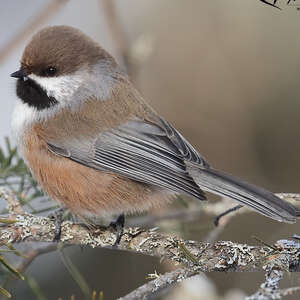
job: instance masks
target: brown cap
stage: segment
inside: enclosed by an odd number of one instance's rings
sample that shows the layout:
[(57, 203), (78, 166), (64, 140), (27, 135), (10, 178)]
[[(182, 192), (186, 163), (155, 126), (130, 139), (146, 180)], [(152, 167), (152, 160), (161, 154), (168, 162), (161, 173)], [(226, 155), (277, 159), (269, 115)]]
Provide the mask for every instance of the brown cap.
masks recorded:
[(102, 48), (93, 40), (79, 30), (69, 26), (53, 26), (51, 27), (46, 27), (34, 35), (32, 39), (26, 47), (22, 56), (21, 67), (27, 74), (34, 73), (38, 75), (42, 75), (42, 72), (51, 66), (57, 70), (55, 76), (59, 75), (63, 75), (74, 72), (84, 66), (89, 66), (102, 59), (108, 60), (115, 65), (114, 59)]

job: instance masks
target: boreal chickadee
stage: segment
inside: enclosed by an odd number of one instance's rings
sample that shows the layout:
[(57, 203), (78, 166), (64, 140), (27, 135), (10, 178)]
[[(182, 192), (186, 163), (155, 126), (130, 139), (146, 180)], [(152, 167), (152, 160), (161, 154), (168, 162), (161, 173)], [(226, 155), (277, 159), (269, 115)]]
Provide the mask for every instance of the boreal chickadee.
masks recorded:
[(19, 98), (13, 114), (12, 126), (22, 153), (35, 178), (53, 200), (57, 200), (79, 216), (85, 217), (109, 214), (118, 214), (143, 211), (171, 200), (177, 194), (186, 194), (201, 200), (205, 199), (204, 190), (233, 199), (272, 219), (290, 223), (295, 222), (296, 216), (299, 212), (290, 204), (280, 199), (270, 192), (212, 168), (193, 146), (168, 122), (161, 117), (147, 104), (126, 75), (111, 56), (93, 40), (78, 30), (67, 26), (54, 26), (46, 28), (35, 34), (25, 49), (22, 57), (20, 70), (10, 76), (18, 78), (16, 91)]

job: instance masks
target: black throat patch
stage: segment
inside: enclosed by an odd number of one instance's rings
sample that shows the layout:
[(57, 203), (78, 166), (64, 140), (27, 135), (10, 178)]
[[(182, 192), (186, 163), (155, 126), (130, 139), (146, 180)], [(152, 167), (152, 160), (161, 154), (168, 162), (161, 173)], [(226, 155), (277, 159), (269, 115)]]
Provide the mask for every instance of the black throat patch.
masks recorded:
[(28, 105), (37, 109), (38, 110), (42, 110), (53, 106), (59, 103), (58, 102), (54, 97), (49, 97), (45, 91), (34, 81), (33, 80), (28, 78), (25, 82), (23, 79), (18, 79), (17, 82), (16, 91), (17, 95), (23, 102), (28, 104)]

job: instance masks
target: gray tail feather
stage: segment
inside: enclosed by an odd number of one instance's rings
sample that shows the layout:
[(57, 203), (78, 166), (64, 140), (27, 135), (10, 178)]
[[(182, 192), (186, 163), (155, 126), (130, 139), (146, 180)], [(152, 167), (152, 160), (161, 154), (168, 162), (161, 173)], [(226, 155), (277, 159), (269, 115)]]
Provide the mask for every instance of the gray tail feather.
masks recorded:
[(296, 221), (296, 216), (300, 216), (300, 211), (296, 209), (293, 205), (279, 198), (272, 193), (266, 190), (222, 172), (208, 167), (208, 168), (203, 169), (196, 165), (192, 164), (188, 164), (187, 168), (194, 181), (204, 190), (223, 196), (225, 196), (235, 200), (251, 208), (268, 217), (282, 222), (293, 223)]

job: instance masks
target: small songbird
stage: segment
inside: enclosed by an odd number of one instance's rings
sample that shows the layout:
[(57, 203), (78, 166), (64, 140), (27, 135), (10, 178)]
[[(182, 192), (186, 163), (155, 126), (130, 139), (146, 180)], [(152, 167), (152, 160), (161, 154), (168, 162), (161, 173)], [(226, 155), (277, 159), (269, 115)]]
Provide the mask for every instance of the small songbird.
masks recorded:
[(143, 211), (171, 200), (178, 194), (186, 194), (201, 200), (205, 199), (204, 190), (233, 199), (270, 218), (289, 223), (294, 223), (299, 212), (294, 206), (280, 199), (270, 192), (212, 168), (192, 145), (168, 122), (161, 117), (145, 102), (126, 74), (109, 54), (93, 40), (75, 28), (64, 26), (53, 26), (44, 29), (35, 34), (25, 49), (22, 57), (20, 69), (10, 76), (17, 78), (16, 91), (18, 99), (13, 115), (12, 126), (20, 150), (35, 178), (49, 196), (76, 214), (84, 218), (102, 215), (113, 215)]

